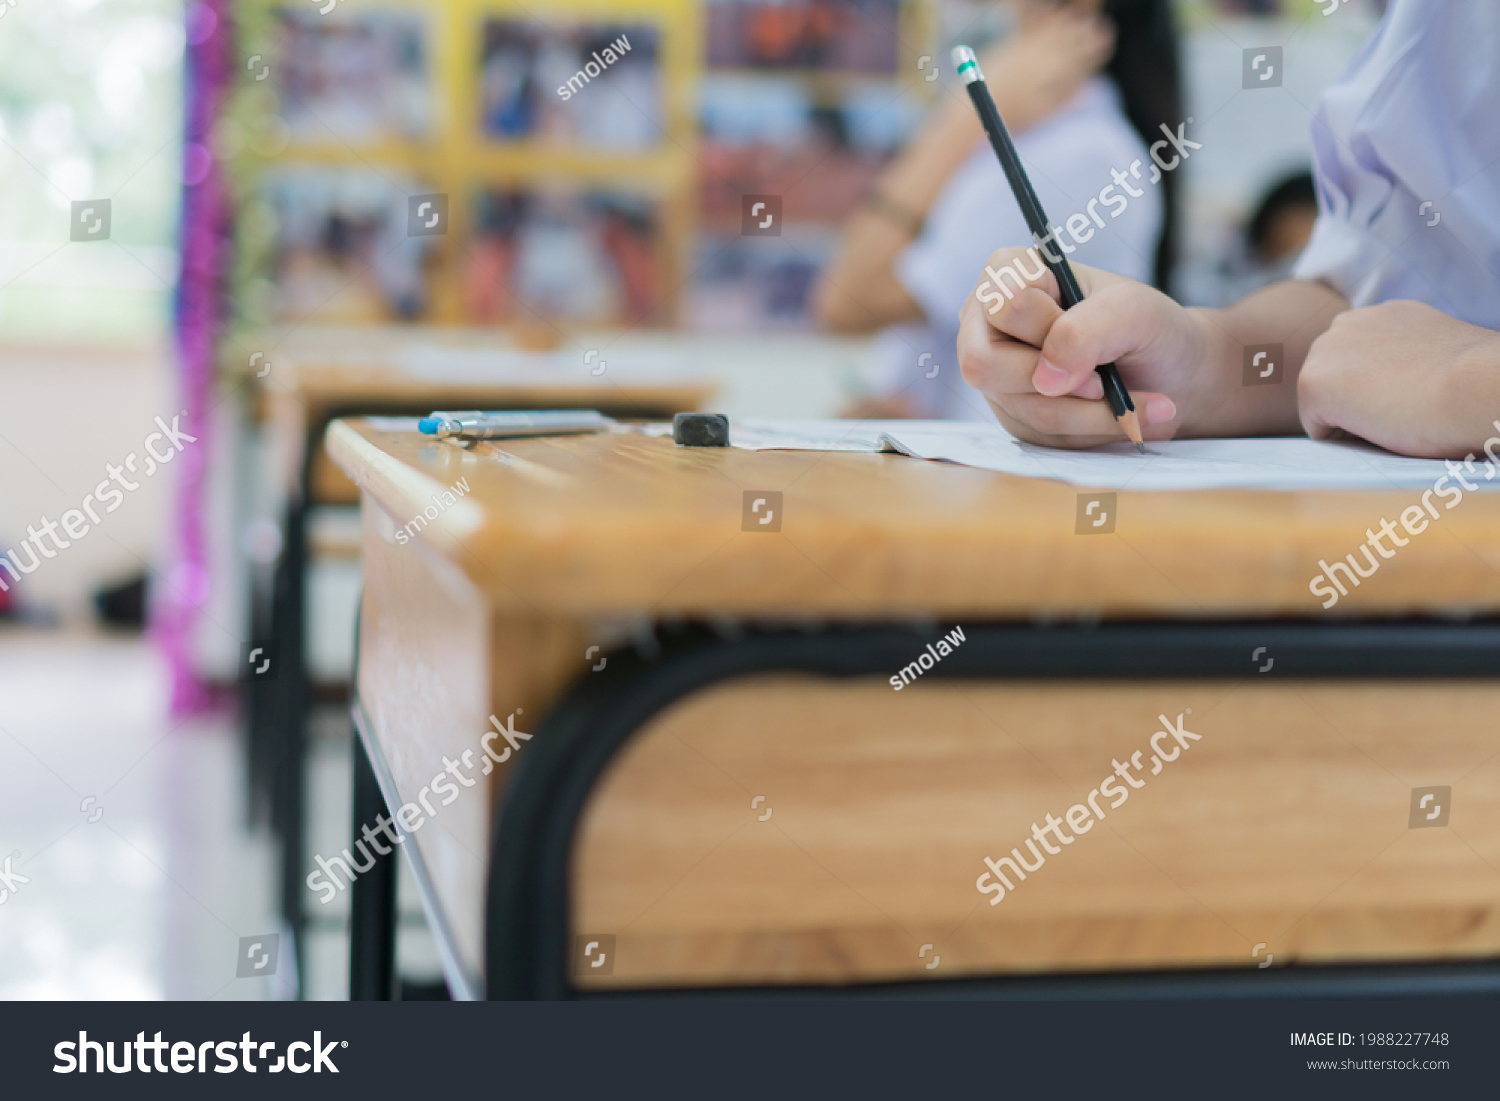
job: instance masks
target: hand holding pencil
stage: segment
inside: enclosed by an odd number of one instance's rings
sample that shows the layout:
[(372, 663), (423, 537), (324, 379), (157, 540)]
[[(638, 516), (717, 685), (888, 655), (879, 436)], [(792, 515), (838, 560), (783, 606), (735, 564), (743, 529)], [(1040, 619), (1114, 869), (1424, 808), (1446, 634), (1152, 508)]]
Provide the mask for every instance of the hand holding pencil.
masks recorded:
[[(963, 81), (1034, 239), (1041, 242), (1053, 231), (1021, 162), (1008, 131), (989, 92), (974, 51), (965, 45), (953, 48), (952, 57), (958, 74)], [(1104, 397), (1126, 436), (1144, 453), (1143, 439), (1135, 406), (1114, 364), (1110, 362), (1096, 366)], [(1043, 249), (1040, 254), (1057, 285), (1063, 309), (1069, 309), (1083, 300), (1083, 294), (1066, 258)]]
[[(1072, 268), (1085, 297), (1077, 307), (1064, 311), (1056, 279), (1045, 267), (993, 315), (971, 290), (959, 317), (958, 356), (963, 379), (986, 397), (1001, 424), (1020, 440), (1054, 447), (1081, 448), (1119, 441), (1124, 433), (1106, 402), (1097, 364), (1115, 361), (1134, 383), (1131, 394), (1145, 439), (1165, 439), (1180, 434), (1179, 408), (1162, 390), (1180, 395), (1206, 360), (1206, 332), (1192, 322), (1188, 312), (1155, 289), (1128, 278), (1077, 263)], [(1023, 246), (998, 250), (989, 258), (988, 267), (1038, 270)], [(982, 271), (976, 281), (976, 292), (989, 277)]]
[[(984, 80), (973, 50), (961, 45), (952, 51), (953, 60), (1004, 172), (1015, 199), (1036, 241), (1044, 241), (1052, 230)], [(1144, 453), (1143, 436), (1136, 407), (1113, 362), (1094, 363), (1099, 392), (1124, 434)], [(1058, 302), (1065, 311), (1081, 303), (1085, 295), (1066, 257), (1044, 248), (1031, 254), (1035, 262), (1044, 263)], [(1160, 399), (1154, 411), (1169, 420), (1176, 414), (1169, 399), (1157, 394)], [(1055, 367), (1039, 357), (1036, 373), (1040, 384), (1057, 371)], [(1017, 265), (1007, 274), (1036, 281), (1043, 273), (1039, 265), (1035, 275), (1028, 275), (1024, 266)], [(1093, 387), (1075, 387), (1073, 391), (1082, 401)], [(972, 314), (975, 303), (971, 300), (965, 304), (965, 315)], [(1038, 392), (1046, 393), (1039, 384)]]

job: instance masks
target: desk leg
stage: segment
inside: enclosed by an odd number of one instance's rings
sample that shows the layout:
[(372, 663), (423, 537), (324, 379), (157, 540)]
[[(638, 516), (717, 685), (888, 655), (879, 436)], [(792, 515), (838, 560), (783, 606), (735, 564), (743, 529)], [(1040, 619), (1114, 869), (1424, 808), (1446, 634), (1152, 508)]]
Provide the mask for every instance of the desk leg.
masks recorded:
[(305, 730), (308, 690), (303, 651), (305, 624), (305, 507), (299, 499), (288, 504), (285, 547), (276, 579), (273, 635), (279, 646), (281, 666), (275, 682), (277, 703), (268, 751), (271, 767), (271, 822), (281, 848), (281, 903), (283, 922), (292, 933), (298, 976), (305, 974), (303, 882), (305, 810), (304, 803)]
[[(246, 730), (246, 772), (248, 783), (246, 826), (251, 827), (269, 824), (271, 819), (272, 764), (276, 741), (277, 708), (279, 704), (278, 682), (246, 679), (243, 667), (241, 674)], [(248, 638), (253, 641), (274, 638), (279, 615), (277, 573), (273, 568), (269, 577), (261, 566), (251, 569), (249, 621), (250, 627)]]
[[(385, 856), (370, 852), (375, 864), (351, 884), (350, 966), (350, 1000), (394, 1000), (396, 991), (395, 972), (397, 850), (387, 844), (389, 851)], [(356, 735), (353, 741), (353, 837), (359, 841), (361, 827), (387, 814), (387, 806), (361, 737)]]

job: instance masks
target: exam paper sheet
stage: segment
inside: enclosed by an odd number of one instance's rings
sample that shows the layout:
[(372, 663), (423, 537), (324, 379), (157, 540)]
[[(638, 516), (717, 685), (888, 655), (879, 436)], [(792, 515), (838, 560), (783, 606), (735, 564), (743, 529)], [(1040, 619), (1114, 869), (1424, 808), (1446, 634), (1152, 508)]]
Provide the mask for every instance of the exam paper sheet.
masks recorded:
[[(1148, 442), (1142, 456), (1127, 441), (1078, 452), (1023, 443), (998, 425), (943, 421), (812, 421), (748, 420), (731, 427), (731, 445), (753, 449), (896, 451), (918, 458), (944, 461), (1025, 476), (1055, 479), (1092, 488), (1151, 490), (1222, 488), (1304, 489), (1331, 488), (1427, 488), (1450, 472), (1444, 461), (1404, 458), (1361, 443), (1290, 438), (1225, 439)], [(1465, 477), (1472, 483), (1500, 486), (1496, 465), (1478, 461)]]

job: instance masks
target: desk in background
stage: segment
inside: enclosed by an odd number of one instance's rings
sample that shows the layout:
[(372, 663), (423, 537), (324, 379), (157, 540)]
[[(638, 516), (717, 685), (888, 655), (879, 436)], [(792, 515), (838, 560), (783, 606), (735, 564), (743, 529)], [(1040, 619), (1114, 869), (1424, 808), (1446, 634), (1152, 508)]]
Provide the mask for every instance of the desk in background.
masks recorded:
[[(639, 435), (491, 442), (467, 450), (357, 421), (330, 426), (329, 453), (364, 492), (364, 587), (355, 715), (368, 761), (357, 770), (357, 821), (422, 798), (449, 761), (474, 760), (491, 722), (529, 734), (484, 781), (440, 806), (406, 842), (456, 996), (557, 997), (614, 990), (889, 984), (904, 992), (955, 979), (1000, 995), (1035, 976), (1178, 976), (1217, 991), (1296, 977), (1381, 983), (1475, 983), (1500, 948), (1500, 683), (1500, 497), (1472, 496), (1325, 615), (1307, 589), (1319, 559), (1339, 557), (1411, 498), (1400, 491), (1119, 493), (1113, 534), (1077, 536), (1075, 487), (888, 455), (690, 449)], [(1161, 714), (1202, 738), (993, 907), (975, 880), (1052, 815), (1063, 817), (1137, 750), (1149, 750)], [(390, 975), (377, 872), (355, 881), (355, 996), (383, 996)], [(889, 679), (956, 624), (966, 641), (898, 693)], [(395, 533), (459, 476), (472, 492), (403, 545)], [(1412, 829), (1413, 788), (1450, 787), (1444, 827)], [(780, 494), (778, 522), (761, 527), (748, 509)]]

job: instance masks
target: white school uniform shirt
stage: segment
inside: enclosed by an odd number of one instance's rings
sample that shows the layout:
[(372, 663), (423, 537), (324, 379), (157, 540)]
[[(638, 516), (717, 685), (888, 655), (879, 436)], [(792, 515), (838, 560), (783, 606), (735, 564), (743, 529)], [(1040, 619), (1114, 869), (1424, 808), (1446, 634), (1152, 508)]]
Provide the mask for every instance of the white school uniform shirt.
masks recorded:
[(1500, 4), (1492, 0), (1394, 0), (1381, 24), (1340, 79), (1321, 96), (1313, 123), (1314, 165), (1321, 211), (1314, 232), (1293, 273), (1299, 279), (1325, 279), (1358, 308), (1394, 299), (1417, 299), (1463, 321), (1500, 330)]
[[(882, 394), (905, 393), (924, 417), (994, 421), (986, 400), (961, 380), (957, 360), (958, 313), (995, 248), (1030, 244), (1032, 238), (991, 146), (983, 140), (937, 195), (921, 235), (896, 258), (895, 276), (923, 310), (927, 323), (894, 326), (883, 331), (875, 344)], [(1095, 205), (1106, 226), (1081, 245), (1063, 232), (1062, 239), (1075, 250), (1067, 259), (1150, 282), (1163, 215), (1161, 187), (1150, 183), (1152, 163), (1145, 144), (1124, 116), (1118, 91), (1110, 80), (1098, 76), (1086, 83), (1075, 97), (1046, 120), (1014, 136), (1015, 145), (1043, 207), (1054, 225), (1063, 226), (1072, 214), (1087, 214), (1087, 204), (1112, 182), (1111, 170), (1125, 172), (1140, 197), (1125, 196), (1128, 205), (1115, 217), (1113, 206)], [(1169, 146), (1160, 152), (1169, 163), (1175, 151)], [(1129, 175), (1135, 161), (1139, 178)]]

